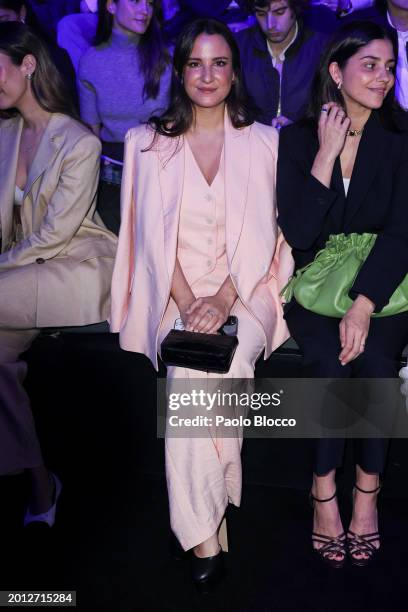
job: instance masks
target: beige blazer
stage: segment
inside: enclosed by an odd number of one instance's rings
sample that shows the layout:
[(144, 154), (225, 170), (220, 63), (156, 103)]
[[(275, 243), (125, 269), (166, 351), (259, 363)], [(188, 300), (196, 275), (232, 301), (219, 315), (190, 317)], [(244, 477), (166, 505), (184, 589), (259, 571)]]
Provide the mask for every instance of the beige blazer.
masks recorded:
[[(169, 299), (176, 258), (178, 229), (184, 174), (184, 146), (174, 153), (175, 140), (161, 136), (153, 151), (141, 152), (152, 142), (152, 131), (143, 125), (128, 131), (125, 144), (125, 159), (121, 203), (121, 224), (117, 254), (112, 282), (111, 330), (120, 333), (120, 343), (123, 349), (146, 354), (157, 369), (158, 332)], [(283, 314), (279, 291), (292, 273), (293, 265), (289, 247), (279, 235), (276, 218), (276, 197), (275, 192), (278, 134), (274, 128), (256, 123), (241, 130), (233, 128), (226, 113), (225, 126), (225, 145), (226, 248), (230, 274), (242, 302), (257, 319), (264, 329), (266, 342), (265, 358), (289, 337)]]
[(90, 324), (107, 319), (111, 276), (116, 248), (116, 237), (104, 227), (102, 222), (94, 217), (96, 203), (101, 145), (98, 139), (78, 122), (62, 114), (53, 114), (44, 134), (31, 167), (24, 192), (21, 212), (23, 239), (13, 247), (13, 213), (17, 160), (23, 122), (21, 117), (0, 121), (0, 219), (1, 243), (0, 266), (0, 294), (3, 280), (7, 277), (7, 290), (15, 295), (16, 308), (23, 307), (19, 301), (21, 279), (10, 285), (10, 276), (17, 269), (25, 268), (28, 275), (35, 275), (37, 291), (36, 309), (36, 327)]

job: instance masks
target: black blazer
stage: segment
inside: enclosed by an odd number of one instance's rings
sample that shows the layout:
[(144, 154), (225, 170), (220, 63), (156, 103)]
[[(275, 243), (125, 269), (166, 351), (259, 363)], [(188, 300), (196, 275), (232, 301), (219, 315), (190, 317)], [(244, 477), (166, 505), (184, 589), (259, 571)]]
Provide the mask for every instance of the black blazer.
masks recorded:
[(379, 234), (375, 245), (356, 278), (350, 294), (353, 299), (361, 293), (374, 302), (376, 311), (381, 310), (388, 302), (392, 294), (408, 272), (408, 134), (388, 131), (381, 124), (377, 112), (373, 111), (362, 134), (347, 197), (344, 190), (339, 157), (335, 163), (330, 188), (325, 188), (310, 172), (319, 147), (316, 126), (306, 121), (281, 129), (278, 160), (277, 189), (278, 221), (285, 237), (292, 249), (296, 270), (313, 260), (318, 250), (324, 247), (330, 234), (369, 232)]

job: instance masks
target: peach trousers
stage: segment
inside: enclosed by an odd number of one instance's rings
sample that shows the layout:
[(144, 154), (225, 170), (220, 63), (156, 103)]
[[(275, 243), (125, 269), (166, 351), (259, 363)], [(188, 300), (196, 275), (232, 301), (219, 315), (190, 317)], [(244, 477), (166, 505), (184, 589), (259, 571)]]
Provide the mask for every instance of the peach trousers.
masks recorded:
[[(184, 549), (188, 550), (209, 538), (217, 531), (229, 502), (239, 507), (241, 498), (242, 478), (241, 460), (242, 430), (229, 437), (217, 437), (217, 431), (212, 428), (205, 437), (175, 437), (167, 430), (165, 445), (166, 472), (169, 501), (171, 527)], [(229, 274), (225, 243), (225, 210), (223, 160), (222, 155), (219, 171), (210, 187), (205, 180), (185, 138), (186, 150), (186, 168), (179, 227), (177, 257), (196, 298), (215, 294)], [(238, 335), (239, 343), (229, 372), (223, 375), (170, 366), (167, 372), (167, 393), (171, 391), (173, 381), (183, 379), (187, 391), (190, 379), (202, 379), (201, 387), (212, 393), (222, 386), (222, 392), (228, 392), (234, 379), (253, 380), (255, 362), (265, 346), (265, 335), (262, 327), (238, 298), (230, 314), (238, 316)], [(159, 332), (159, 346), (180, 315), (176, 303), (170, 298)]]

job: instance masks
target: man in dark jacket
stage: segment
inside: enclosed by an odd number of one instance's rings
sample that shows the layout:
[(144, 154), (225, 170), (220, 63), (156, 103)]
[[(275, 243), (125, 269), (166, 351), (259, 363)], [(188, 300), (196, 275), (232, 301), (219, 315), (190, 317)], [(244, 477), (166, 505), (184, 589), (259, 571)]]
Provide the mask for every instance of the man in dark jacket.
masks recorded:
[[(330, 31), (330, 26), (326, 27), (326, 32), (318, 32), (308, 28), (302, 16), (303, 10), (306, 4), (305, 0), (249, 0), (249, 5), (257, 20), (257, 24), (249, 29), (240, 31), (236, 36), (237, 41), (240, 48), (244, 83), (257, 120), (268, 125), (273, 125), (278, 128), (300, 119), (306, 110), (313, 78)], [(332, 30), (336, 27), (333, 23)]]

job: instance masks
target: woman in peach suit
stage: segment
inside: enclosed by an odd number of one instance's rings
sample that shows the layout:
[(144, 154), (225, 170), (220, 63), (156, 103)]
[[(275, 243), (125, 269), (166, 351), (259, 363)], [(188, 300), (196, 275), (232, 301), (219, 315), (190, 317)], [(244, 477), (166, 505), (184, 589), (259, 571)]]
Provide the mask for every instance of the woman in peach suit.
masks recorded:
[[(138, 127), (128, 133), (126, 140), (124, 176), (122, 187), (122, 222), (112, 285), (112, 331), (119, 331), (122, 348), (146, 354), (157, 368), (157, 352), (162, 341), (180, 316), (187, 330), (215, 334), (231, 313), (237, 316), (239, 344), (226, 379), (253, 379), (255, 361), (265, 348), (265, 358), (288, 337), (279, 297), (279, 287), (285, 283), (291, 271), (291, 260), (285, 256), (278, 267), (277, 249), (278, 235), (275, 205), (275, 173), (278, 137), (276, 129), (251, 122), (241, 92), (239, 55), (233, 37), (226, 27), (214, 20), (197, 20), (184, 29), (175, 50), (171, 106), (163, 117), (151, 119), (149, 127)], [(198, 588), (205, 590), (224, 574), (218, 531), (228, 503), (241, 504), (241, 437), (218, 438), (210, 432), (207, 437), (179, 438), (166, 435), (166, 469), (172, 529), (184, 550), (192, 549), (192, 575)], [(178, 379), (207, 379), (207, 388), (219, 382), (221, 376), (177, 367), (168, 367), (168, 389)], [(279, 240), (281, 255), (286, 244)]]

